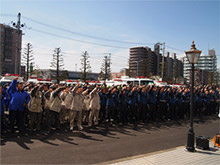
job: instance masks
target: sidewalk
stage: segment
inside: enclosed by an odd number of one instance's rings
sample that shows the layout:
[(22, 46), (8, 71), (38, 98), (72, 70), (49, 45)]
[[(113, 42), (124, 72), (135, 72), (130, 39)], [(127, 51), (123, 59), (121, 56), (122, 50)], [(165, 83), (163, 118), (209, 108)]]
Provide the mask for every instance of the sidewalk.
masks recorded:
[(152, 153), (144, 155), (136, 156), (130, 158), (126, 158), (110, 162), (106, 162), (105, 164), (116, 165), (182, 165), (187, 164), (187, 165), (191, 164), (196, 165), (206, 165), (204, 164), (211, 165), (220, 165), (220, 148), (214, 147), (213, 143), (211, 141), (210, 143), (210, 150), (201, 150), (196, 148), (196, 152), (192, 153), (185, 150), (185, 146), (180, 147), (169, 150), (156, 152), (157, 153)]

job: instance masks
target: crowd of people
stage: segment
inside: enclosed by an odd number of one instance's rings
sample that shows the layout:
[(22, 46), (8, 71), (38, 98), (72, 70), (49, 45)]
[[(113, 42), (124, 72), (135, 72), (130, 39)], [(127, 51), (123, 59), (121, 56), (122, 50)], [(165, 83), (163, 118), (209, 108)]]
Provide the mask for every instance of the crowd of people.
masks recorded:
[[(60, 129), (64, 126), (71, 131), (77, 126), (78, 130), (83, 130), (83, 126), (86, 125), (89, 127), (95, 126), (99, 124), (116, 125), (136, 124), (171, 120), (188, 119), (190, 114), (190, 88), (186, 86), (176, 87), (160, 87), (152, 85), (145, 86), (131, 85), (133, 84), (107, 87), (105, 83), (102, 85), (90, 85), (86, 83), (83, 85), (78, 84), (71, 86), (67, 86), (64, 84), (54, 84), (50, 85), (44, 84), (25, 84), (17, 82), (18, 78), (15, 78), (9, 86), (0, 87), (1, 111), (1, 131), (4, 132), (6, 128), (9, 128), (10, 132), (15, 132), (17, 127), (20, 133), (25, 130), (34, 131), (39, 131), (43, 129), (51, 130)], [(216, 86), (196, 86), (194, 92), (194, 116), (205, 116), (217, 114), (219, 109), (220, 89)], [(8, 121), (5, 116), (5, 111), (10, 111)]]

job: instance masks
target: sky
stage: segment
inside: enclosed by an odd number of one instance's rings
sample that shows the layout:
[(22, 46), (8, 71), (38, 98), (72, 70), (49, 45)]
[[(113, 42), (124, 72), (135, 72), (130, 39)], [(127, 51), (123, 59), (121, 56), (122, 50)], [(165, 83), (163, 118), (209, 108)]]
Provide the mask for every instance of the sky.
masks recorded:
[(52, 60), (53, 49), (60, 47), (64, 58), (65, 69), (75, 71), (79, 71), (81, 67), (81, 58), (82, 52), (87, 51), (90, 56), (90, 62), (93, 72), (100, 72), (102, 61), (105, 56), (111, 53), (112, 64), (111, 68), (113, 72), (119, 72), (120, 69), (128, 67), (129, 52), (129, 48), (137, 46), (147, 46), (153, 49), (153, 45), (158, 42), (165, 42), (166, 47), (165, 50), (171, 53), (176, 53), (179, 58), (184, 57), (184, 51), (190, 49), (192, 41), (194, 39), (197, 49), (202, 50), (202, 54), (208, 55), (208, 49), (215, 49), (218, 60), (218, 66), (220, 66), (220, 25), (220, 1), (206, 0), (208, 1), (188, 0), (168, 0), (170, 1), (162, 0), (102, 0), (0, 0), (0, 22), (11, 26), (11, 21), (17, 22), (17, 14), (21, 12), (21, 22), (26, 25), (22, 29), (23, 33), (22, 48), (26, 47), (27, 43), (31, 43), (33, 47), (35, 67), (45, 69), (50, 68), (50, 64)]

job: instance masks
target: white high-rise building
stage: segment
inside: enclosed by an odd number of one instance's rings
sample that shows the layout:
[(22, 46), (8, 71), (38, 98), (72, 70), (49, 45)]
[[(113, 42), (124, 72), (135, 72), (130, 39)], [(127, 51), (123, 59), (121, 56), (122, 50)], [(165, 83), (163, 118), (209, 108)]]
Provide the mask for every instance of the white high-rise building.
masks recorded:
[[(212, 49), (210, 50), (209, 51), (209, 55), (200, 55), (200, 56), (199, 60), (197, 64), (195, 64), (195, 69), (205, 70), (209, 72), (212, 72), (213, 73), (213, 77), (215, 81), (216, 76), (215, 76), (217, 72), (217, 60), (216, 56), (215, 51), (216, 50)], [(190, 76), (191, 64), (189, 64), (187, 57), (185, 57), (183, 58), (184, 72), (184, 77), (187, 81), (188, 82), (189, 82)]]

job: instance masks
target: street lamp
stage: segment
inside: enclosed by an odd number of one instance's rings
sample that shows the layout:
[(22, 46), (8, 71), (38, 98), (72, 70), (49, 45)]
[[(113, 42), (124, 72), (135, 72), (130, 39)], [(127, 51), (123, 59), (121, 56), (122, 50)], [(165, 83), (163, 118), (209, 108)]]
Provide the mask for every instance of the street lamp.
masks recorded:
[(193, 121), (193, 108), (194, 104), (193, 106), (194, 90), (194, 63), (195, 65), (198, 61), (201, 53), (201, 51), (196, 49), (194, 42), (193, 40), (192, 42), (191, 49), (187, 51), (185, 51), (185, 53), (187, 57), (190, 64), (192, 64), (191, 81), (191, 98), (190, 103), (191, 101), (190, 108), (190, 127), (188, 132), (187, 143), (186, 149), (191, 152), (193, 152), (195, 151), (194, 144), (194, 138)]
[(139, 76), (139, 62), (142, 62), (144, 60), (138, 60), (140, 61), (135, 61), (133, 62), (137, 63), (137, 71), (136, 76)]

